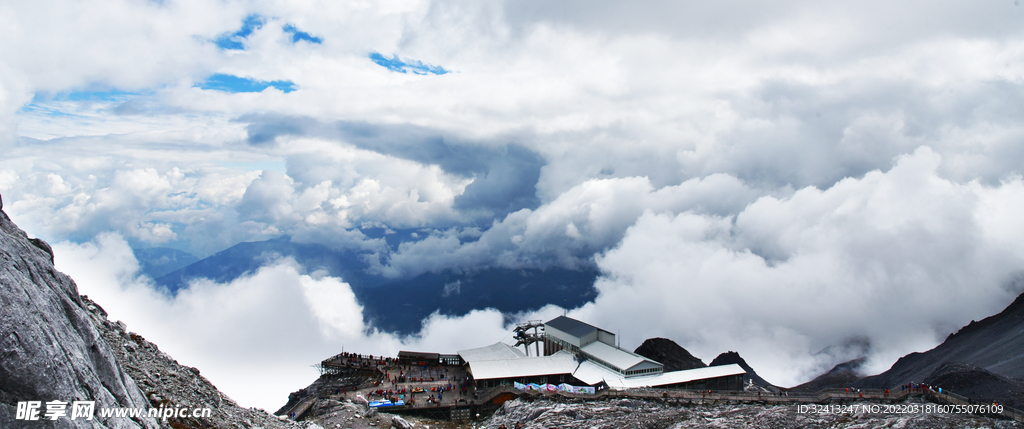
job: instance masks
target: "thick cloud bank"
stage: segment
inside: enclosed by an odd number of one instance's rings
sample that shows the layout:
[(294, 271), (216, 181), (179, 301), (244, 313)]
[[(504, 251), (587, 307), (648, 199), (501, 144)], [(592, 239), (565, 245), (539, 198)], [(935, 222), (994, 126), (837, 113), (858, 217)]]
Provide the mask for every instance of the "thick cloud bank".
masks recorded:
[[(936, 175), (941, 158), (926, 147), (900, 158), (889, 172), (872, 171), (860, 179), (846, 179), (823, 191), (809, 186), (785, 198), (761, 197), (734, 216), (646, 210), (616, 247), (598, 258), (599, 266), (608, 274), (596, 284), (600, 293), (595, 303), (578, 311), (590, 321), (620, 328), (633, 341), (657, 335), (675, 338), (699, 356), (709, 357), (726, 350), (739, 350), (769, 381), (793, 386), (842, 359), (868, 354), (868, 371), (881, 372), (903, 354), (928, 349), (961, 326), (999, 311), (1024, 289), (1024, 254), (1018, 244), (1024, 232), (1013, 214), (1024, 208), (1024, 183), (1019, 177), (996, 186), (954, 183)], [(810, 355), (826, 348), (830, 350), (818, 356)]]

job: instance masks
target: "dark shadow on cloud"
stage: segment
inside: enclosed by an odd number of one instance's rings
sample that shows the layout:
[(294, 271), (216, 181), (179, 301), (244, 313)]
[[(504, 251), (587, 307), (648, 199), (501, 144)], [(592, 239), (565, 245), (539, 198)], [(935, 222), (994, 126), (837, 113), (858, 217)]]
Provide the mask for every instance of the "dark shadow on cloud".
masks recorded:
[[(857, 49), (869, 48), (876, 49), (922, 40), (933, 40), (955, 34), (977, 37), (990, 37), (1001, 32), (1010, 36), (1020, 34), (1019, 19), (1024, 12), (1010, 0), (996, 6), (984, 7), (968, 2), (951, 2), (938, 7), (912, 2), (876, 2), (870, 7), (857, 7), (837, 2), (811, 2), (804, 0), (789, 0), (754, 2), (739, 0), (727, 0), (712, 2), (686, 2), (666, 0), (650, 0), (642, 2), (619, 2), (608, 0), (570, 0), (555, 2), (540, 0), (521, 0), (513, 2), (504, 2), (500, 14), (514, 33), (522, 34), (539, 25), (569, 28), (587, 33), (605, 34), (614, 36), (626, 34), (656, 34), (679, 38), (742, 40), (762, 29), (806, 16), (820, 16), (827, 20), (836, 15), (862, 22)], [(452, 12), (446, 8), (432, 8), (428, 19), (439, 20), (447, 18)]]
[(302, 136), (319, 134), (322, 127), (320, 123), (312, 118), (254, 114), (240, 117), (238, 122), (248, 122), (246, 128), (248, 144), (256, 146), (272, 145), (276, 143), (276, 138), (280, 136)]
[(877, 89), (854, 91), (838, 86), (826, 89), (785, 79), (765, 80), (748, 98), (737, 98), (732, 102), (746, 120), (729, 130), (719, 134), (719, 153), (709, 164), (705, 173), (720, 172), (731, 174), (748, 183), (768, 187), (791, 186), (797, 188), (813, 186), (826, 190), (844, 178), (858, 178), (870, 171), (890, 168), (893, 158), (919, 146), (922, 136), (914, 134), (914, 128), (932, 128), (941, 122), (940, 116), (926, 111), (926, 100), (917, 100), (900, 91), (899, 83), (884, 81), (874, 82)]
[(485, 218), (502, 217), (507, 214), (524, 208), (535, 209), (541, 204), (536, 194), (536, 185), (545, 162), (540, 155), (518, 144), (507, 144), (496, 146), (485, 146), (466, 142), (447, 136), (440, 130), (408, 124), (376, 124), (364, 122), (342, 121), (324, 123), (311, 118), (268, 114), (253, 114), (240, 117), (238, 121), (247, 123), (248, 142), (253, 145), (273, 145), (279, 136), (308, 136), (344, 141), (362, 149), (421, 163), (440, 166), (445, 172), (475, 179), (455, 201), (454, 208)]
[[(719, 152), (704, 173), (721, 172), (732, 174), (748, 183), (800, 188), (811, 185), (825, 190), (844, 178), (858, 178), (873, 170), (888, 170), (897, 156), (911, 152), (923, 144), (931, 147), (950, 163), (943, 166), (958, 180), (979, 180), (990, 185), (998, 185), (1004, 178), (1021, 172), (1019, 160), (1024, 154), (1024, 147), (1018, 144), (1021, 134), (1018, 118), (1024, 113), (1020, 100), (1024, 95), (1024, 86), (1005, 80), (993, 80), (936, 90), (930, 83), (898, 78), (879, 79), (820, 86), (784, 79), (765, 80), (750, 96), (737, 98), (732, 102), (746, 121), (718, 135)], [(990, 140), (984, 151), (990, 156), (962, 156), (958, 143), (965, 134)]]

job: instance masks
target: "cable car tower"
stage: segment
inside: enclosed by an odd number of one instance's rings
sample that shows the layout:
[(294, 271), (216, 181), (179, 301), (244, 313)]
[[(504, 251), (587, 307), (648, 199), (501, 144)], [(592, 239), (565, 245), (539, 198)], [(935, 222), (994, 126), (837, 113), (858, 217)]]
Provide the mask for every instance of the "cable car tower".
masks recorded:
[[(543, 334), (538, 331), (539, 329), (543, 329), (544, 325), (542, 321), (538, 320), (531, 321), (518, 323), (515, 329), (514, 328), (516, 342), (515, 346), (517, 347), (523, 345), (527, 355), (529, 356), (529, 345), (536, 344), (535, 349), (535, 356), (540, 356), (539, 344), (543, 339)], [(533, 333), (527, 332), (532, 329)]]

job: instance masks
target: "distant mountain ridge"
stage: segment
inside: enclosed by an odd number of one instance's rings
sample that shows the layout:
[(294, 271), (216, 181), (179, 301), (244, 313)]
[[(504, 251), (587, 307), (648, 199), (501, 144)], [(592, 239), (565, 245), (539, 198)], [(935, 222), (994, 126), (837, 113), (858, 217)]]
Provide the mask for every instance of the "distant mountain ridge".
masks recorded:
[(866, 361), (865, 357), (856, 359), (838, 364), (826, 373), (810, 381), (789, 389), (793, 391), (816, 392), (823, 389), (851, 387), (863, 377), (860, 373), (861, 368)]
[(155, 279), (157, 284), (167, 288), (172, 294), (176, 294), (178, 290), (187, 288), (190, 280), (197, 278), (204, 278), (220, 283), (226, 283), (247, 274), (251, 274), (274, 259), (291, 257), (308, 272), (323, 270), (331, 276), (343, 278), (349, 284), (358, 287), (372, 287), (387, 283), (387, 279), (367, 274), (364, 269), (366, 265), (360, 253), (351, 250), (339, 251), (320, 244), (291, 242), (290, 237), (285, 236), (265, 241), (243, 242)]
[(435, 312), (443, 315), (460, 316), (475, 310), (494, 308), (507, 314), (536, 310), (550, 304), (568, 308), (576, 308), (596, 298), (597, 292), (593, 285), (599, 273), (596, 267), (588, 266), (573, 270), (560, 267), (514, 269), (498, 267), (485, 267), (470, 271), (445, 270), (424, 273), (409, 278), (391, 279), (367, 273), (365, 258), (370, 254), (349, 250), (336, 250), (320, 244), (296, 243), (286, 236), (270, 240), (241, 243), (155, 279), (156, 283), (173, 295), (187, 287), (191, 279), (206, 278), (223, 284), (256, 271), (274, 259), (291, 257), (308, 273), (321, 270), (348, 283), (364, 309), (364, 320), (379, 329), (400, 334), (413, 334), (420, 331), (424, 319)]
[(132, 249), (142, 271), (154, 279), (159, 278), (169, 273), (185, 267), (199, 261), (199, 258), (187, 252), (172, 248), (158, 247), (146, 248)]

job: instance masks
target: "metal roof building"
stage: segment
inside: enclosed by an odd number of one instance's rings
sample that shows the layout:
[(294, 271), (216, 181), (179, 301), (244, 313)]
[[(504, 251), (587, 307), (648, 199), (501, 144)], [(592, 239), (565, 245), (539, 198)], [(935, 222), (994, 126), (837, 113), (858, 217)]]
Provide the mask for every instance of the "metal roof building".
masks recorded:
[(615, 345), (615, 334), (574, 319), (560, 316), (544, 324), (545, 355), (549, 355), (564, 349), (571, 353), (578, 354), (626, 377), (655, 374), (663, 372), (662, 364), (629, 351), (621, 349)]
[(610, 332), (562, 315), (544, 324), (545, 356), (528, 356), (517, 348), (501, 342), (485, 347), (458, 351), (458, 355), (468, 364), (470, 372), (480, 388), (515, 382), (524, 383), (577, 383), (589, 385), (604, 383), (615, 390), (642, 387), (675, 387), (699, 389), (728, 390), (742, 390), (742, 376), (746, 372), (736, 364), (664, 373), (662, 364), (629, 351), (618, 348), (615, 344), (615, 335)]
[(615, 344), (615, 334), (574, 319), (563, 316), (560, 316), (545, 323), (544, 322), (545, 336), (557, 339), (566, 343), (571, 348), (578, 349), (591, 343), (598, 341), (614, 346)]

